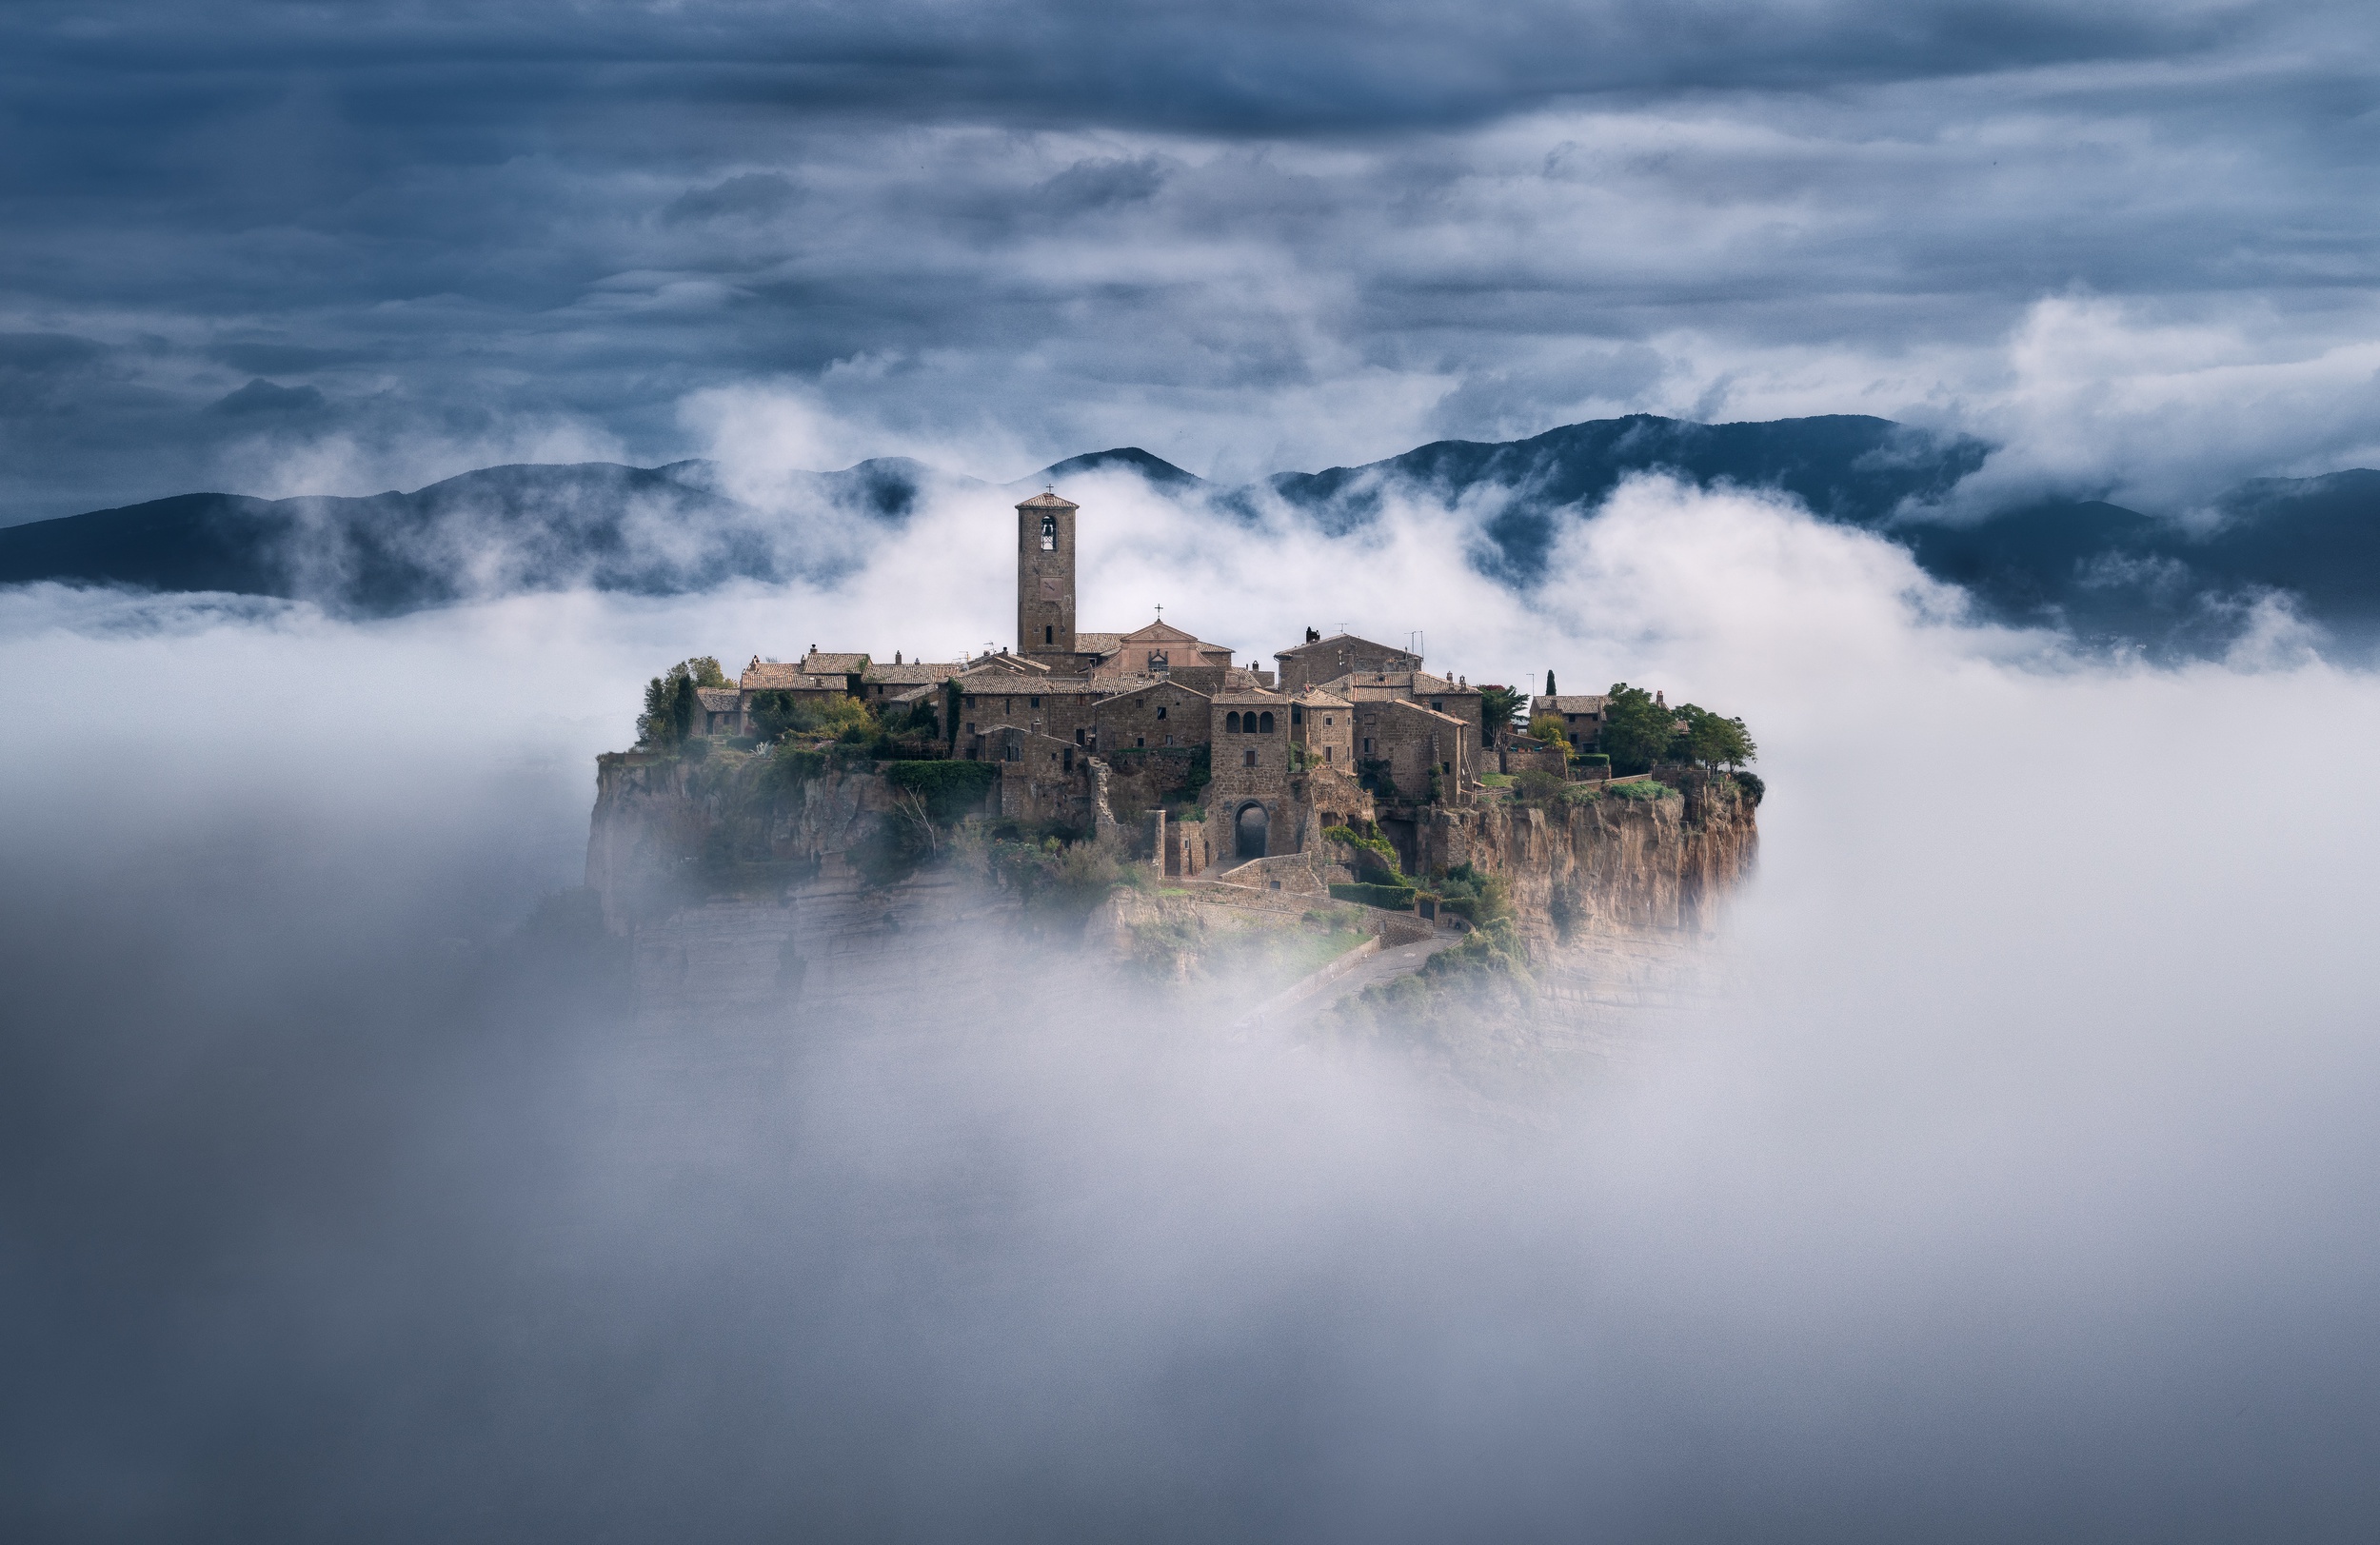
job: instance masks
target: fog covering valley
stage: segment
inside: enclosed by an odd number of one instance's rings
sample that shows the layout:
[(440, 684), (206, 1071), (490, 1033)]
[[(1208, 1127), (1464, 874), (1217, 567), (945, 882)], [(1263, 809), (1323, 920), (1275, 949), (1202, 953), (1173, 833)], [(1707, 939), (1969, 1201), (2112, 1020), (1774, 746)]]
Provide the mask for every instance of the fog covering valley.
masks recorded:
[(1099, 471), (1080, 477), (1087, 625), (1166, 618), (1259, 654), (1309, 624), (1426, 638), (1434, 667), (1589, 691), (1621, 679), (1743, 714), (1761, 744), (1763, 863), (1712, 948), (1708, 1006), (1632, 1055), (1495, 1116), (1449, 1101), (1417, 1048), (1329, 1049), (1185, 1022), (1161, 992), (1130, 998), (1060, 946), (922, 954), (908, 989), (834, 1021), (653, 1036), (624, 1018), (618, 959), (572, 920), (595, 752), (625, 745), (644, 678), (687, 654), (795, 656), (812, 643), (936, 658), (1005, 638), (1006, 513), (994, 500), (931, 500), (823, 584), (736, 583), (690, 596), (555, 591), (357, 621), (288, 601), (24, 587), (0, 591), (6, 1027), (0, 1065), (0, 1529), (16, 1539), (914, 1538), (2330, 1539), (2368, 1533), (2380, 1417), (2372, 915), (2380, 828), (2357, 771), (2380, 751), (2380, 681), (2324, 657), (2286, 607), (2254, 607), (2222, 657), (2164, 664), (1993, 622), (1892, 545), (1775, 498), (1638, 479), (1554, 543), (1527, 593), (1445, 560), (1458, 515), (1398, 487), (1362, 529), (1245, 525)]

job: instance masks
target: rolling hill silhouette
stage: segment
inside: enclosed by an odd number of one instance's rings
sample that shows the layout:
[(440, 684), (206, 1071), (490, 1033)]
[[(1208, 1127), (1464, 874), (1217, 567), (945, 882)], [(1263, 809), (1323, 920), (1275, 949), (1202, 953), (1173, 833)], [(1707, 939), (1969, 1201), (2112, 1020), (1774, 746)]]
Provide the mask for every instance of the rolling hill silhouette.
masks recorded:
[(1461, 507), (1478, 525), (1476, 565), (1517, 589), (1538, 583), (1554, 542), (1632, 475), (1660, 471), (1698, 485), (1780, 490), (1826, 520), (1859, 526), (1904, 545), (1929, 575), (1965, 587), (1991, 615), (2183, 650), (2219, 649), (2254, 596), (2284, 591), (2311, 618), (2346, 634), (2380, 636), (2380, 470), (2249, 483), (2211, 501), (2222, 519), (2211, 533), (2103, 502), (2037, 502), (1954, 525), (1926, 516), (1991, 453), (1983, 442), (1847, 414), (1722, 426), (1632, 414), (1502, 443), (1441, 441), (1366, 465), (1279, 474), (1256, 485), (1222, 487), (1131, 446), (1072, 457), (1000, 487), (899, 457), (785, 479), (762, 509), (724, 489), (713, 465), (693, 460), (649, 469), (601, 464), (486, 467), (407, 493), (270, 500), (205, 492), (0, 529), (0, 584), (43, 582), (307, 598), (340, 610), (385, 615), (466, 598), (581, 586), (651, 593), (695, 592), (733, 580), (826, 579), (864, 559), (866, 531), (901, 525), (930, 494), (988, 495), (1095, 474), (1134, 476), (1160, 497), (1195, 501), (1246, 522), (1271, 511), (1343, 535), (1379, 519), (1392, 496)]

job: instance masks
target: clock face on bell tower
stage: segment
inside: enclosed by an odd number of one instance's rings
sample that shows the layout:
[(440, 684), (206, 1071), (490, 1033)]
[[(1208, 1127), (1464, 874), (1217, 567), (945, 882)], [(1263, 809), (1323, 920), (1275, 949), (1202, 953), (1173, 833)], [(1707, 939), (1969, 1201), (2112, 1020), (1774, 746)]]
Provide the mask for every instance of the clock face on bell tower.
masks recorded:
[(1076, 648), (1075, 599), (1076, 517), (1079, 506), (1048, 490), (1018, 505), (1018, 651), (1023, 655), (1074, 653)]

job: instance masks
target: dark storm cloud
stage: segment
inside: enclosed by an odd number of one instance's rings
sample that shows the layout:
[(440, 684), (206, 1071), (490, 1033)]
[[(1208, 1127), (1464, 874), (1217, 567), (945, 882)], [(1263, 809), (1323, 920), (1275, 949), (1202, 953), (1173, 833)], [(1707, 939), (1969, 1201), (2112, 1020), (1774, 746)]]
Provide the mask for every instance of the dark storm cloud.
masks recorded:
[[(2254, 6), (1835, 5), (841, 6), (506, 7), (18, 7), (1, 24), (0, 327), (69, 340), (88, 357), (40, 366), (39, 407), (0, 407), (0, 520), (215, 485), (266, 494), (410, 486), (486, 462), (580, 454), (656, 462), (714, 449), (718, 392), (793, 390), (839, 424), (839, 454), (942, 450), (981, 473), (1123, 441), (1226, 474), (1363, 460), (1438, 434), (1502, 435), (1631, 407), (1746, 416), (1852, 409), (1962, 421), (2011, 438), (2035, 432), (2008, 346), (2040, 300), (2077, 291), (2140, 307), (2125, 327), (2230, 327), (2284, 354), (2370, 333), (2370, 230), (2356, 186), (2373, 149), (2364, 28), (2350, 10)], [(2180, 484), (2351, 453), (2356, 436), (2288, 404), (2244, 419)], [(322, 397), (304, 424), (205, 411), (255, 379)], [(2153, 438), (2109, 465), (2053, 472), (2121, 484)]]

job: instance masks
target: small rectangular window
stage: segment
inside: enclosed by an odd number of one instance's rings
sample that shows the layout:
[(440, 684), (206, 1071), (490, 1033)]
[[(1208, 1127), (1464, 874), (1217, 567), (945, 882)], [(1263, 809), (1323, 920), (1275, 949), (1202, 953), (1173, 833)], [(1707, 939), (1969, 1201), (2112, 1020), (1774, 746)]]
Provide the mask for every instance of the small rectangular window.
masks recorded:
[(1041, 698), (1038, 696), (1031, 696), (1028, 700), (1029, 707), (1038, 708), (1041, 706)]

